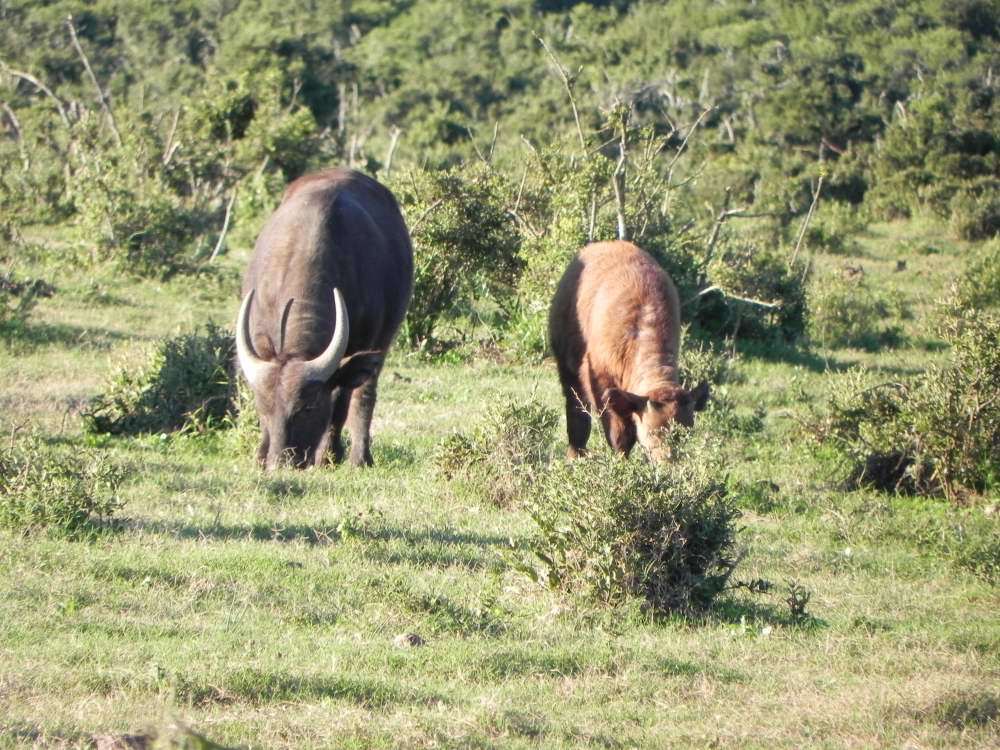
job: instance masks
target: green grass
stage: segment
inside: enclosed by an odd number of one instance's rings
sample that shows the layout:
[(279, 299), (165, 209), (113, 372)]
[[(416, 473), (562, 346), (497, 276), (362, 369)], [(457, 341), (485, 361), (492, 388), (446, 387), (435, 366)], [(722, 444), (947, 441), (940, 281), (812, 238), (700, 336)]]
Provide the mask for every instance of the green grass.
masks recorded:
[[(914, 307), (903, 345), (890, 350), (779, 351), (741, 345), (740, 378), (720, 390), (741, 420), (711, 411), (699, 425), (725, 433), (731, 483), (771, 482), (767, 491), (744, 495), (743, 540), (748, 554), (734, 577), (774, 581), (776, 596), (733, 594), (699, 621), (649, 618), (635, 602), (611, 611), (588, 607), (533, 584), (510, 565), (533, 531), (526, 513), (481, 503), (460, 484), (443, 481), (431, 465), (433, 449), (445, 436), (478, 420), (499, 393), (530, 397), (557, 408), (561, 399), (552, 363), (431, 365), (397, 351), (386, 365), (376, 415), (373, 471), (341, 467), (263, 476), (227, 436), (88, 440), (129, 469), (117, 523), (86, 539), (0, 532), (0, 747), (89, 747), (93, 735), (166, 732), (177, 722), (227, 747), (310, 747), (995, 747), (999, 741), (1000, 596), (995, 585), (977, 575), (933, 535), (945, 534), (962, 514), (940, 501), (841, 491), (838, 467), (812, 450), (804, 428), (810, 408), (822, 402), (829, 373), (860, 362), (894, 373), (915, 372), (948, 353), (935, 347), (927, 322), (932, 299), (961, 265), (961, 248), (936, 235), (933, 225), (877, 225), (863, 240), (861, 258), (819, 257), (818, 267), (861, 262), (874, 283), (894, 283)], [(38, 305), (28, 339), (0, 346), (0, 432), (34, 429), (49, 439), (82, 446), (79, 411), (130, 347), (153, 337), (235, 317), (240, 256), (227, 260), (220, 277), (122, 284), (98, 275), (104, 292), (94, 295), (88, 275), (49, 268), (59, 292)], [(812, 591), (806, 622), (793, 624), (783, 597), (790, 580)], [(423, 646), (401, 650), (392, 639), (412, 631), (427, 641)], [(920, 242), (940, 248), (936, 254), (921, 253)], [(907, 259), (907, 271), (893, 271), (898, 257)]]

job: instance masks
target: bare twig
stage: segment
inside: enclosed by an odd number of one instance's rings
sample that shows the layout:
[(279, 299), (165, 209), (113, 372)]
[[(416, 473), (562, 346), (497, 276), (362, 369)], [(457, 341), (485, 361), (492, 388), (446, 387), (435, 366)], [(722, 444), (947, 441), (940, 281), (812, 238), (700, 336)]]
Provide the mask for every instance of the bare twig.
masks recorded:
[(172, 123), (166, 141), (162, 158), (162, 165), (167, 166), (172, 158), (179, 144), (175, 143), (174, 139), (180, 116), (180, 107), (174, 111)]
[(618, 103), (615, 107), (611, 116), (619, 139), (619, 158), (612, 176), (612, 184), (615, 196), (618, 236), (618, 240), (628, 240), (625, 212), (625, 179), (628, 155), (627, 147), (628, 131), (628, 124), (631, 111), (628, 105)]
[(31, 84), (38, 90), (45, 94), (53, 101), (62, 120), (67, 127), (71, 127), (71, 122), (64, 106), (59, 98), (54, 94), (52, 90), (36, 77), (26, 72), (10, 68), (4, 63), (0, 62), (0, 68), (9, 75), (19, 78)]
[(498, 140), (500, 128), (500, 121), (496, 120), (493, 135), (487, 157), (487, 162), (492, 163), (496, 145)]
[(123, 142), (109, 101), (105, 92), (100, 85), (85, 53), (78, 40), (72, 15), (68, 15), (66, 21), (70, 34), (72, 42), (97, 93), (99, 102), (107, 117), (116, 141), (116, 145), (120, 147)]
[(538, 34), (533, 32), (535, 37), (543, 47), (549, 56), (559, 75), (562, 80), (571, 104), (581, 149), (586, 151), (586, 143), (573, 90), (573, 81), (569, 76), (567, 72), (544, 39)]
[(811, 220), (818, 202), (825, 175), (821, 171), (812, 196), (812, 201), (807, 213), (800, 227), (794, 250), (789, 262), (789, 268), (794, 267), (796, 261), (808, 226)]
[(209, 258), (209, 262), (214, 260), (223, 246), (230, 222), (232, 210), (236, 197), (237, 193), (236, 189), (234, 189), (227, 204), (223, 226), (216, 244)]
[(716, 292), (721, 294), (726, 298), (735, 300), (767, 309), (778, 309), (782, 307), (781, 303), (767, 302), (752, 298), (739, 296), (726, 291), (719, 286), (713, 285), (702, 290), (682, 304), (685, 306), (710, 293)]
[(15, 140), (19, 142), (22, 140), (22, 131), (20, 123), (16, 115), (6, 101), (0, 101), (0, 106), (6, 116), (10, 127), (14, 135)]
[(390, 173), (393, 159), (402, 131), (398, 126), (394, 126), (390, 132), (390, 142), (387, 151), (384, 172), (384, 176), (388, 177)]
[(426, 208), (416, 220), (409, 225), (409, 232), (411, 236), (415, 235), (418, 230), (420, 225), (440, 204), (444, 202), (444, 198), (440, 198)]
[(715, 109), (714, 105), (710, 105), (703, 110), (693, 124), (688, 130), (685, 137), (673, 158), (668, 166), (668, 173), (672, 173), (673, 168), (676, 163), (684, 151), (690, 138), (697, 129), (701, 122), (709, 113)]
[(625, 170), (627, 160), (623, 136), (620, 156), (615, 171), (612, 176), (612, 183), (614, 190), (616, 205), (618, 240), (628, 240), (625, 212)]

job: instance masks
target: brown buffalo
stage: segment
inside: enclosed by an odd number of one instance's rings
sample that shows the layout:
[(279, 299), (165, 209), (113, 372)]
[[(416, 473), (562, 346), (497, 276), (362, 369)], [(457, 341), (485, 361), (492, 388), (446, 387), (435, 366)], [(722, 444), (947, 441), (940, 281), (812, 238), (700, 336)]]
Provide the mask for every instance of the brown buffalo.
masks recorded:
[(678, 294), (669, 276), (647, 253), (631, 243), (619, 241), (587, 245), (569, 265), (560, 282), (550, 310), (549, 334), (565, 399), (570, 458), (583, 454), (591, 429), (591, 411), (599, 414), (606, 438), (612, 448), (627, 455), (638, 440), (656, 460), (666, 457), (661, 436), (674, 422), (693, 427), (695, 411), (704, 409), (710, 392), (706, 382), (690, 391), (678, 385), (680, 322)]
[(237, 323), (237, 349), (239, 364), (253, 390), (261, 422), (262, 440), (256, 456), (270, 470), (285, 460), (298, 467), (320, 465), (331, 449), (336, 461), (343, 460), (342, 429), (346, 421), (351, 431), (351, 464), (371, 465), (370, 427), (383, 358), (404, 317), (412, 289), (413, 265), (410, 239), (396, 201), (385, 187), (361, 173), (343, 169), (332, 169), (299, 178), (288, 187), (281, 202), (260, 233), (243, 285), (243, 299)]

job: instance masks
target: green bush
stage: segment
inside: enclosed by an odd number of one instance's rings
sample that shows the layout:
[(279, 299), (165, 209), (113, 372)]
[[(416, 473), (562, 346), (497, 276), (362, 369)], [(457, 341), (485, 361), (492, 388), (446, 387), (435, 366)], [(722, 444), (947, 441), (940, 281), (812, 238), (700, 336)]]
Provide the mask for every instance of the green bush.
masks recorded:
[(852, 464), (852, 482), (890, 490), (903, 490), (925, 494), (943, 494), (951, 500), (960, 500), (970, 492), (994, 492), (1000, 485), (1000, 402), (995, 395), (1000, 392), (1000, 315), (958, 307), (946, 316), (942, 333), (952, 345), (952, 363), (943, 367), (934, 366), (917, 378), (895, 382), (877, 382), (872, 374), (859, 369), (833, 380), (827, 413), (817, 426), (816, 435), (835, 446)]
[(504, 307), (510, 307), (513, 293), (522, 265), (519, 251), (521, 238), (506, 207), (511, 188), (502, 177), (484, 165), (473, 165), (465, 168), (436, 172), (412, 170), (394, 180), (391, 186), (405, 213), (414, 245), (414, 290), (404, 327), (404, 335), (412, 346), (425, 346), (431, 343), (437, 323), (444, 317), (485, 297)]
[(95, 521), (109, 518), (123, 504), (117, 492), (124, 476), (122, 469), (112, 463), (105, 453), (86, 450), (53, 449), (37, 440), (26, 440), (0, 450), (0, 526), (25, 531), (43, 528), (64, 532), (80, 531)]
[(871, 350), (899, 344), (902, 335), (898, 320), (909, 314), (899, 297), (872, 287), (863, 276), (848, 277), (838, 274), (815, 276), (809, 290), (809, 335), (815, 341), (827, 347), (856, 347)]
[(843, 204), (831, 203), (821, 206), (807, 228), (804, 240), (807, 247), (813, 250), (835, 255), (860, 255), (861, 247), (856, 237), (864, 228), (864, 223), (858, 216), (857, 210)]
[(218, 424), (229, 412), (232, 389), (230, 373), (235, 349), (233, 335), (209, 323), (202, 332), (183, 334), (161, 340), (141, 358), (133, 357), (124, 363), (108, 384), (105, 391), (93, 399), (84, 415), (85, 430), (93, 433), (135, 434), (186, 429), (199, 431)]
[(959, 308), (1000, 308), (1000, 239), (994, 239), (973, 251), (963, 272), (957, 282), (956, 294)]
[(694, 314), (699, 327), (716, 334), (738, 335), (743, 338), (767, 338), (776, 334), (787, 341), (795, 340), (806, 331), (806, 291), (801, 268), (789, 266), (787, 258), (777, 251), (766, 249), (755, 242), (737, 239), (726, 242), (707, 268), (708, 281), (714, 290), (703, 295)]
[(684, 388), (692, 389), (702, 382), (707, 382), (714, 386), (735, 380), (737, 358), (736, 354), (727, 352), (707, 342), (694, 340), (688, 337), (685, 332), (680, 359), (681, 363), (680, 381)]
[(553, 433), (559, 419), (555, 410), (530, 400), (520, 401), (508, 396), (498, 400), (489, 407), (483, 420), (469, 432), (452, 434), (437, 447), (434, 459), (435, 467), (445, 478), (462, 477), (471, 483), (477, 493), (492, 503), (502, 507), (518, 504), (528, 494), (550, 459), (553, 442)]
[(121, 146), (113, 147), (108, 145), (96, 122), (85, 120), (76, 127), (79, 135), (75, 156), (72, 196), (77, 212), (77, 220), (87, 241), (93, 243), (91, 255), (94, 260), (110, 261), (123, 272), (141, 276), (165, 277), (189, 268), (197, 236), (203, 231), (204, 218), (196, 205), (171, 190), (160, 164), (160, 144), (155, 133), (142, 125), (128, 126), (123, 133)]
[(530, 545), (539, 565), (527, 565), (528, 574), (551, 587), (580, 594), (589, 600), (615, 605), (634, 595), (642, 598), (656, 611), (691, 612), (706, 609), (724, 589), (738, 561), (736, 546), (738, 512), (713, 464), (690, 455), (666, 467), (606, 454), (601, 454), (551, 467), (528, 509), (539, 531)]
[(23, 330), (29, 316), (39, 297), (50, 293), (51, 287), (39, 280), (20, 279), (15, 276), (12, 269), (0, 273), (0, 337), (7, 338), (13, 337)]
[(950, 225), (953, 232), (960, 239), (975, 241), (992, 239), (1000, 233), (1000, 180), (985, 180), (978, 184), (966, 187), (956, 192), (950, 203)]

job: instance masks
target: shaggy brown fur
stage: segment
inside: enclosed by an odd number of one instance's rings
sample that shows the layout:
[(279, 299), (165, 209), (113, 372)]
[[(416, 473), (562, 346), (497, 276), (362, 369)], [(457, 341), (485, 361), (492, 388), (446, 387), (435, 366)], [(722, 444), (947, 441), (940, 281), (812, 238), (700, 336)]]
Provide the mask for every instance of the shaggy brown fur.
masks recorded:
[(709, 395), (706, 382), (689, 392), (678, 384), (680, 317), (678, 295), (670, 278), (650, 256), (632, 243), (618, 241), (592, 244), (584, 248), (570, 264), (560, 282), (550, 310), (549, 335), (566, 401), (569, 454), (572, 458), (584, 452), (591, 428), (590, 412), (599, 413), (607, 442), (616, 450), (628, 454), (637, 440), (657, 458), (662, 457), (661, 432), (675, 421), (691, 428), (695, 412), (704, 408)]

